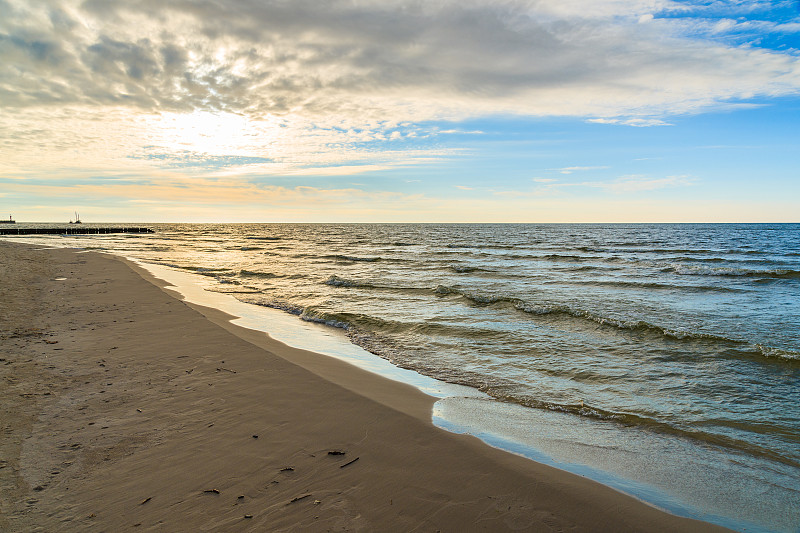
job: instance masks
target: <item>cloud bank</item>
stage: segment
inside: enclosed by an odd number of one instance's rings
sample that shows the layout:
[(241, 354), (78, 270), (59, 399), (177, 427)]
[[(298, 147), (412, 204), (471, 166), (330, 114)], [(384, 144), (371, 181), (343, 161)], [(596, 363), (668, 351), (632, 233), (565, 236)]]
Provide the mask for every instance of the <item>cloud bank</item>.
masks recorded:
[[(319, 0), (141, 1), (122, 2), (53, 0), (36, 2), (0, 0), (0, 102), (7, 108), (60, 106), (132, 108), (145, 113), (208, 111), (234, 113), (250, 117), (293, 116), (327, 124), (339, 122), (347, 127), (365, 121), (421, 121), (459, 119), (489, 114), (556, 115), (616, 119), (622, 122), (696, 111), (727, 102), (761, 96), (796, 94), (800, 88), (800, 60), (795, 51), (766, 49), (743, 37), (744, 28), (764, 28), (760, 21), (732, 22), (730, 11), (711, 11), (714, 4), (697, 5), (659, 0), (507, 0), (491, 1)], [(736, 3), (741, 11), (757, 12), (761, 3)], [(796, 32), (793, 24), (772, 24), (771, 31)]]

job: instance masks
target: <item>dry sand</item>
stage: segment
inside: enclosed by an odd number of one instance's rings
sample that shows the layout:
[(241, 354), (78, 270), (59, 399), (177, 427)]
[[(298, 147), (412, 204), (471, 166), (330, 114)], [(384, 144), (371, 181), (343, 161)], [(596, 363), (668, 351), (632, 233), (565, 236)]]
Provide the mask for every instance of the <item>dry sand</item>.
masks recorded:
[(450, 434), (431, 424), (431, 398), (408, 386), (366, 373), (338, 360), (286, 347), (264, 334), (232, 326), (220, 312), (189, 306), (125, 260), (94, 253), (42, 249), (0, 241), (0, 428), (0, 531), (444, 531), (714, 531), (722, 528), (670, 515), (594, 482), (493, 448), (472, 437)]

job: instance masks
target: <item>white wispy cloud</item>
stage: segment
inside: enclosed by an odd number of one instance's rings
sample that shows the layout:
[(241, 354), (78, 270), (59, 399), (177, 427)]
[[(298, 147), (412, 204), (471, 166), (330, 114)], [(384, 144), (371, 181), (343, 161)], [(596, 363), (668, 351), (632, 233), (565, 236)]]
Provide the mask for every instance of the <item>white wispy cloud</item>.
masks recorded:
[(612, 181), (604, 182), (584, 182), (579, 185), (601, 188), (619, 193), (630, 192), (649, 191), (680, 186), (687, 186), (692, 184), (694, 180), (689, 176), (682, 175), (680, 176), (654, 177), (642, 175), (631, 175), (627, 176), (622, 176)]
[(450, 134), (473, 135), (482, 135), (486, 132), (479, 130), (475, 130), (469, 131), (454, 129), (448, 129), (446, 130), (441, 130), (437, 132), (440, 134)]
[(595, 118), (593, 119), (588, 119), (588, 122), (604, 124), (617, 124), (629, 126), (640, 127), (665, 126), (671, 125), (671, 124), (661, 119), (649, 118), (627, 118), (623, 119), (613, 118)]
[(570, 166), (561, 168), (549, 169), (550, 170), (557, 171), (565, 175), (574, 173), (575, 172), (593, 170), (606, 169), (610, 167), (604, 166)]
[(287, 170), (284, 174), (292, 176), (310, 176), (319, 175), (330, 176), (353, 175), (368, 172), (372, 172), (390, 169), (392, 167), (388, 165), (341, 165), (339, 166), (326, 166), (322, 167), (318, 166), (308, 168)]

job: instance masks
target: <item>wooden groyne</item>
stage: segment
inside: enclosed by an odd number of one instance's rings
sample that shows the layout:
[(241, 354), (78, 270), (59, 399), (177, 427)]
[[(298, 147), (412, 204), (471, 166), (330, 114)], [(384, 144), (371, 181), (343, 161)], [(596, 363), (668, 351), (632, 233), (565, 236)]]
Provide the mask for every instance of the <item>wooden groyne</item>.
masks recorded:
[(81, 227), (0, 227), (0, 235), (80, 235), (103, 234), (128, 233), (154, 233), (153, 229), (145, 227)]

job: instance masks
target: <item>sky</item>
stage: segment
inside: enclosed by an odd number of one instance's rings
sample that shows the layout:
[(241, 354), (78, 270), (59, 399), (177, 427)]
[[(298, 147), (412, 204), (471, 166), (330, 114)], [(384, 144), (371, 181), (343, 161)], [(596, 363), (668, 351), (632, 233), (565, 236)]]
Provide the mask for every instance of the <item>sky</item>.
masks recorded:
[(779, 0), (193, 0), (0, 0), (0, 216), (26, 221), (66, 222), (76, 212), (87, 222), (800, 222), (800, 2)]

